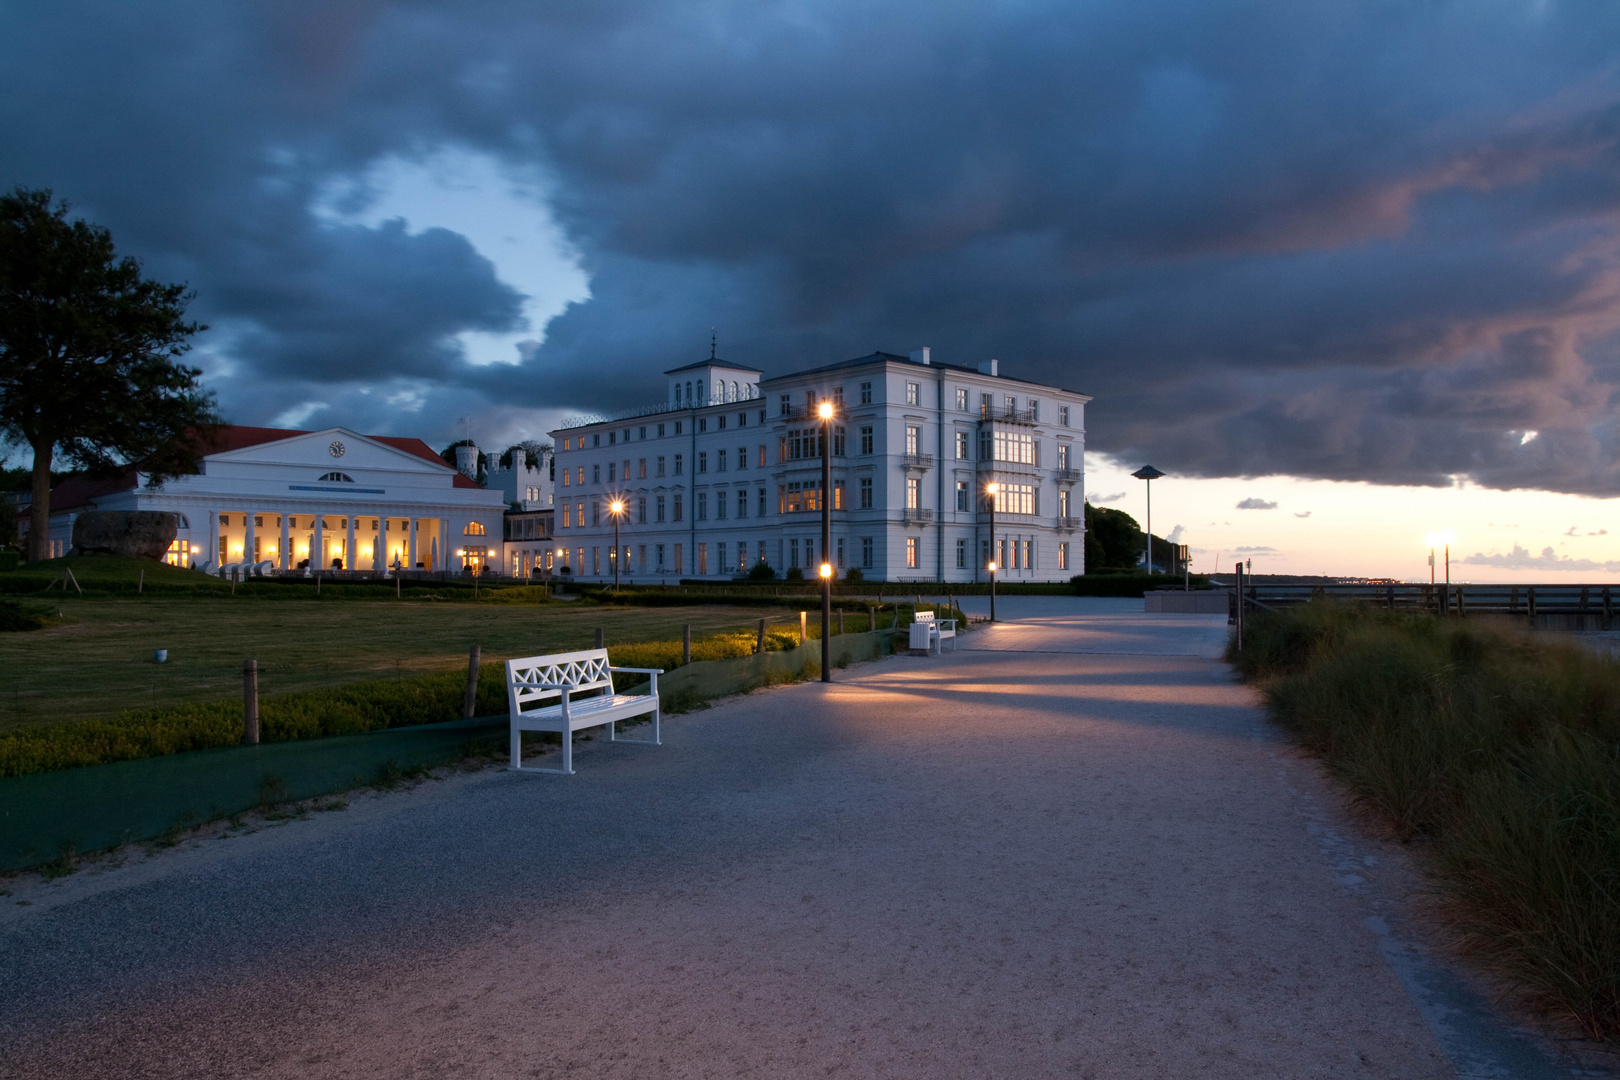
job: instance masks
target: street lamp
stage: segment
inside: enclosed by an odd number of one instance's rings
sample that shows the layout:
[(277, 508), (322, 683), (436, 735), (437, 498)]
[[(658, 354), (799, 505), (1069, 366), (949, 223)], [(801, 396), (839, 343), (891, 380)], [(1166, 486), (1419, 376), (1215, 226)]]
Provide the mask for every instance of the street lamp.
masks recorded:
[(1455, 540), (1456, 536), (1453, 530), (1447, 529), (1428, 534), (1426, 540), (1429, 547), (1429, 563), (1431, 571), (1431, 588), (1436, 584), (1435, 579), (1436, 566), (1435, 557), (1435, 547), (1442, 547), (1444, 551), (1444, 561), (1445, 587), (1441, 595), (1440, 604), (1441, 610), (1449, 612), (1449, 544)]
[(1147, 571), (1150, 577), (1153, 572), (1151, 518), (1151, 481), (1167, 475), (1150, 465), (1145, 465), (1131, 475), (1146, 482), (1147, 498), (1146, 532), (1147, 536)]
[(831, 540), (830, 531), (831, 492), (830, 473), (830, 448), (832, 423), (835, 409), (832, 401), (822, 401), (817, 410), (822, 423), (821, 444), (821, 481), (822, 527), (821, 548), (822, 561), (819, 568), (822, 590), (821, 635), (821, 681), (831, 683), (830, 635), (831, 617), (830, 601), (833, 567), (830, 561)]
[(987, 566), (990, 577), (990, 620), (993, 624), (996, 620), (995, 601), (996, 596), (995, 581), (997, 545), (995, 530), (995, 513), (996, 497), (999, 490), (999, 484), (993, 480), (986, 484), (989, 506), (990, 544), (991, 556)]
[(619, 590), (620, 568), (621, 563), (619, 540), (620, 521), (625, 509), (625, 502), (621, 499), (614, 499), (609, 505), (609, 509), (614, 521), (614, 535), (615, 541), (612, 556), (615, 584), (615, 592)]

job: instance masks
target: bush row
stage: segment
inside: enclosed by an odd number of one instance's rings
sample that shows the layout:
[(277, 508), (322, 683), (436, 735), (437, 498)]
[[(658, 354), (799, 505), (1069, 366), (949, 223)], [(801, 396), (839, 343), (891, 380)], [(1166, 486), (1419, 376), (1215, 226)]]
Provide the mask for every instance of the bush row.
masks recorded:
[(1318, 601), (1284, 613), (1255, 617), (1246, 632), (1245, 649), (1231, 658), (1248, 677), (1259, 680), (1272, 712), (1400, 837), (1422, 839), (1426, 863), (1468, 943), (1542, 1005), (1572, 1019), (1597, 1038), (1620, 1039), (1620, 663), (1580, 647), (1490, 627)]

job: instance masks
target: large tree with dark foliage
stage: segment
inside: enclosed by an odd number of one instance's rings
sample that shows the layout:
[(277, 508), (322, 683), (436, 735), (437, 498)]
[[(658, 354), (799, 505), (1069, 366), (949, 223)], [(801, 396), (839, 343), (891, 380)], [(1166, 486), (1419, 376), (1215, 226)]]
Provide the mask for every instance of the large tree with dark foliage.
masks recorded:
[(67, 203), (53, 203), (51, 191), (20, 188), (0, 198), (0, 438), (27, 445), (33, 452), (28, 559), (48, 556), (51, 472), (54, 460), (104, 475), (135, 466), (156, 481), (193, 469), (199, 445), (216, 422), (211, 395), (198, 385), (200, 370), (176, 363), (202, 326), (183, 317), (191, 295), (184, 286), (146, 280), (134, 258), (117, 256), (109, 230), (68, 216)]
[(1140, 563), (1144, 547), (1144, 535), (1139, 523), (1130, 515), (1120, 510), (1103, 507), (1095, 507), (1088, 502), (1085, 507), (1087, 572), (1108, 569), (1133, 569)]

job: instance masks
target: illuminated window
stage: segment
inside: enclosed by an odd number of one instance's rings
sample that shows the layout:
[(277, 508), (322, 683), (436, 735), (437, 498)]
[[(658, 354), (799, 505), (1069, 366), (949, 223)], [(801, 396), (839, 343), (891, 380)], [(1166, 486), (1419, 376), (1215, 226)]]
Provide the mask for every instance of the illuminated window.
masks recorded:
[(906, 567), (912, 569), (916, 569), (918, 565), (918, 538), (914, 537), (908, 537), (906, 541)]
[(486, 535), (487, 531), (485, 526), (478, 522), (474, 521), (468, 523), (463, 534), (470, 536), (477, 536)]

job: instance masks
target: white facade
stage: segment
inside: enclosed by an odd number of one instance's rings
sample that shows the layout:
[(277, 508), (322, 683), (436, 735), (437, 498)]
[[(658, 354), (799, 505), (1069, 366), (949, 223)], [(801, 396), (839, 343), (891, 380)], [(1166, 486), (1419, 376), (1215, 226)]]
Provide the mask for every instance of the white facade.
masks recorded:
[(311, 432), (229, 427), (220, 433), (220, 449), (202, 457), (199, 474), (175, 477), (156, 489), (136, 473), (116, 490), (52, 507), (53, 546), (66, 547), (74, 518), (83, 510), (144, 510), (173, 512), (180, 529), (167, 561), (211, 570), (229, 564), (270, 564), (277, 572), (316, 568), (382, 572), (395, 568), (443, 571), (498, 569), (504, 564), (502, 521), (507, 504), (501, 492), (478, 487), (444, 464), (420, 439), (365, 436), (341, 427)]
[(520, 449), (513, 449), (510, 468), (501, 465), (502, 454), (491, 452), (486, 456), (485, 484), (487, 488), (501, 492), (508, 505), (517, 504), (522, 510), (529, 511), (550, 508), (553, 504), (553, 483), (552, 474), (555, 467), (554, 452), (545, 449), (537, 455), (539, 459), (535, 468), (529, 468), (527, 457)]
[[(733, 578), (765, 560), (780, 573), (796, 565), (812, 577), (820, 560), (820, 463), (816, 403), (831, 398), (837, 409), (832, 449), (832, 550), (824, 555), (843, 572), (859, 567), (867, 579), (914, 582), (986, 581), (986, 565), (994, 555), (1000, 581), (1062, 581), (1083, 571), (1084, 408), (1089, 396), (1003, 376), (993, 360), (978, 369), (932, 363), (927, 349), (906, 357), (884, 353), (771, 379), (715, 359), (671, 371), (669, 406), (630, 420), (577, 422), (553, 432), (557, 458), (555, 539), (578, 577), (610, 580), (617, 557), (625, 579)], [(985, 485), (994, 480), (999, 487), (993, 536)], [(616, 557), (609, 505), (623, 502)]]

